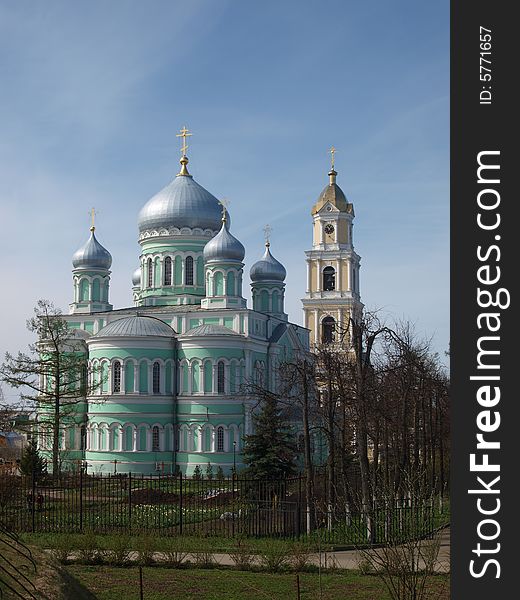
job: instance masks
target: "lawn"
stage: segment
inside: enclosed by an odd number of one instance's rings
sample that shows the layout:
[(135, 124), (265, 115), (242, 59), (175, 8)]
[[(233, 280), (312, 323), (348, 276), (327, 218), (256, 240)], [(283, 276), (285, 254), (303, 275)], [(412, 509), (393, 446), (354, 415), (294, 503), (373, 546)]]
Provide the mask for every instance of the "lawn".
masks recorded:
[[(192, 600), (196, 599), (215, 600), (241, 600), (280, 599), (289, 600), (297, 598), (296, 574), (272, 574), (235, 571), (230, 569), (170, 569), (157, 567), (143, 568), (143, 600)], [(69, 573), (98, 600), (139, 600), (139, 568), (123, 568), (73, 565), (66, 568)], [(351, 572), (338, 572), (331, 574), (323, 574), (321, 578), (322, 600), (391, 600), (379, 578), (372, 575), (362, 575)], [(299, 576), (300, 580), (301, 600), (308, 600), (320, 598), (320, 579), (318, 573), (304, 573)], [(433, 581), (431, 590), (437, 600), (449, 600), (449, 576), (436, 576)]]

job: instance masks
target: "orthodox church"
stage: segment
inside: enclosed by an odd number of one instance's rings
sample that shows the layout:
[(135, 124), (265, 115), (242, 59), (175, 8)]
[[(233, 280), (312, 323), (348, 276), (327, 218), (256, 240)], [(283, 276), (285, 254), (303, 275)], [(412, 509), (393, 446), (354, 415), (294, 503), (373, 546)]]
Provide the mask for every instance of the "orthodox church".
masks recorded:
[(88, 358), (91, 393), (78, 405), (61, 441), (64, 464), (84, 465), (89, 473), (127, 472), (150, 474), (180, 472), (190, 476), (198, 464), (204, 474), (209, 462), (215, 472), (220, 466), (226, 474), (242, 467), (243, 436), (252, 432), (252, 414), (257, 401), (246, 393), (249, 381), (276, 390), (276, 365), (312, 348), (312, 344), (334, 341), (335, 326), (362, 308), (359, 298), (359, 257), (353, 250), (352, 233), (353, 208), (337, 184), (334, 168), (329, 172), (330, 181), (313, 207), (313, 248), (307, 253), (308, 283), (304, 305), (305, 327), (289, 322), (284, 307), (286, 269), (273, 255), (268, 240), (263, 255), (249, 270), (252, 304), (249, 309), (243, 296), (244, 245), (233, 235), (229, 211), (189, 173), (186, 153), (188, 130), (184, 129), (180, 171), (174, 179), (143, 206), (138, 216), (139, 266), (132, 276), (133, 308), (114, 309), (110, 303), (109, 292), (112, 257), (96, 238), (94, 224), (87, 242), (72, 256), (74, 299), (65, 318), (73, 334), (75, 349)]

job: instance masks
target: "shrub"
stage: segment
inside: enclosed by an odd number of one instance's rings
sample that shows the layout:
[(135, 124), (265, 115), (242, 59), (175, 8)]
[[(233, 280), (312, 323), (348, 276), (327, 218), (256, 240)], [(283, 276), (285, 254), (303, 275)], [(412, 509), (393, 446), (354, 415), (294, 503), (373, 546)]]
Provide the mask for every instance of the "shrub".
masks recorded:
[(286, 551), (286, 545), (276, 540), (265, 540), (267, 541), (259, 555), (261, 565), (267, 570), (271, 572), (278, 572), (284, 569), (288, 563), (288, 557)]
[(138, 546), (137, 551), (137, 560), (139, 565), (146, 566), (151, 566), (154, 562), (154, 551), (155, 547), (154, 540), (150, 535), (146, 535), (141, 537), (140, 537)]
[(289, 561), (291, 566), (296, 572), (300, 572), (306, 570), (309, 566), (310, 562), (310, 558), (311, 548), (309, 544), (304, 542), (294, 542), (290, 548)]
[(107, 561), (111, 564), (117, 566), (124, 566), (129, 562), (130, 552), (130, 546), (131, 538), (127, 535), (119, 535), (114, 538), (112, 546), (107, 552), (106, 555)]
[(102, 561), (102, 555), (96, 535), (91, 532), (84, 534), (82, 538), (79, 542), (78, 555), (80, 561), (86, 564), (96, 564)]
[(235, 540), (233, 549), (228, 553), (237, 568), (241, 570), (249, 570), (253, 564), (254, 556), (250, 545), (245, 538), (240, 537)]
[(71, 545), (67, 538), (63, 536), (55, 536), (51, 541), (52, 548), (51, 553), (56, 560), (62, 564), (67, 564), (71, 549)]
[(187, 546), (187, 540), (176, 537), (172, 537), (170, 538), (165, 538), (162, 542), (162, 547), (167, 565), (173, 568), (181, 568), (189, 555), (189, 546)]
[(217, 564), (213, 556), (213, 552), (206, 549), (196, 552), (191, 553), (195, 566), (199, 568), (214, 568)]

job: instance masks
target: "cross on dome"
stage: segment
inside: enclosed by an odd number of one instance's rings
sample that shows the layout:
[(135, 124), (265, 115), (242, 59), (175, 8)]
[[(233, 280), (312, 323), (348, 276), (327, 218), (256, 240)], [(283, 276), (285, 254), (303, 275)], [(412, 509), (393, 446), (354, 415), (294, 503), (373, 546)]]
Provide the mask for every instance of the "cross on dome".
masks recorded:
[(265, 243), (266, 246), (270, 246), (270, 235), (272, 231), (272, 227), (268, 224), (266, 224), (263, 229), (264, 233)]
[(334, 170), (335, 162), (335, 156), (336, 148), (333, 146), (331, 146), (330, 150), (329, 150), (331, 154), (331, 170)]
[(89, 213), (91, 220), (91, 224), (90, 231), (92, 231), (92, 233), (95, 229), (95, 217), (97, 213), (97, 212), (94, 207), (92, 207)]
[(181, 152), (182, 156), (185, 156), (188, 148), (188, 146), (186, 138), (193, 135), (192, 132), (191, 134), (185, 125), (180, 131), (180, 133), (176, 134), (176, 137), (180, 137), (183, 138), (182, 143)]

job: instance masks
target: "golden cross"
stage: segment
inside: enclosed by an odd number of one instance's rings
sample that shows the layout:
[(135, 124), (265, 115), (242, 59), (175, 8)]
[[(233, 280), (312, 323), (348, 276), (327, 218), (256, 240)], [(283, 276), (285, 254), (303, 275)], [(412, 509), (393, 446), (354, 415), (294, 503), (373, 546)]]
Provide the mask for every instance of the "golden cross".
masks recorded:
[(334, 146), (333, 145), (330, 149), (331, 157), (331, 167), (333, 171), (334, 169), (335, 154), (336, 150)]
[(193, 135), (189, 131), (185, 125), (180, 131), (180, 133), (175, 135), (177, 136), (175, 137), (182, 137), (183, 139), (183, 144), (181, 148), (181, 152), (184, 157), (188, 148), (188, 146), (186, 142), (186, 138)]
[(96, 208), (92, 208), (89, 214), (90, 214), (91, 220), (91, 231), (94, 231), (95, 227), (95, 217), (97, 213), (98, 212), (94, 209)]
[(268, 224), (267, 223), (263, 229), (266, 243), (267, 244), (271, 243), (270, 242), (270, 235), (272, 231), (272, 229), (270, 225)]
[(230, 204), (230, 200), (226, 199), (228, 198), (223, 198), (223, 199), (219, 201), (219, 203), (222, 207), (222, 218), (224, 219), (226, 218), (227, 210), (227, 209)]

